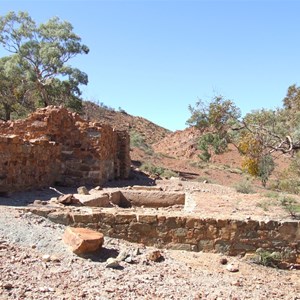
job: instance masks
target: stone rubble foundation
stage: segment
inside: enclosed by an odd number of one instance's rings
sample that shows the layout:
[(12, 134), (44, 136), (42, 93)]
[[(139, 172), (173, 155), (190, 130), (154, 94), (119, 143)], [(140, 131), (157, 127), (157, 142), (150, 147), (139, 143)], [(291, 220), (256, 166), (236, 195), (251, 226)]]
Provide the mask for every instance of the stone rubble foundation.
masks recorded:
[(152, 209), (143, 209), (133, 208), (127, 209), (117, 208), (93, 208), (81, 207), (57, 208), (45, 206), (33, 206), (24, 208), (25, 210), (48, 218), (53, 222), (75, 227), (87, 227), (102, 232), (107, 236), (126, 240), (160, 248), (166, 248), (179, 250), (196, 251), (223, 253), (229, 255), (244, 255), (248, 253), (253, 253), (259, 248), (271, 252), (276, 251), (281, 253), (286, 261), (300, 264), (300, 221), (268, 221), (228, 219), (203, 218), (199, 216), (173, 212), (165, 212)]
[(66, 108), (49, 106), (38, 110), (24, 120), (0, 122), (0, 194), (45, 187), (57, 184), (68, 186), (91, 185), (96, 186), (117, 178), (128, 178), (130, 170), (130, 166), (129, 145), (130, 141), (128, 133), (124, 131), (117, 131), (107, 125), (84, 121), (78, 114), (70, 112)]

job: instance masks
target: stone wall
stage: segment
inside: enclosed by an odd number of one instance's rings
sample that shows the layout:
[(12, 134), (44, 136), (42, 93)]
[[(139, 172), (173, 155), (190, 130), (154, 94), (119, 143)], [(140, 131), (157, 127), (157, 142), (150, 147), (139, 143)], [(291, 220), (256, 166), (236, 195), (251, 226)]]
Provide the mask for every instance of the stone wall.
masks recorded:
[[(48, 186), (55, 182), (60, 169), (60, 159), (61, 147), (58, 143), (43, 141), (25, 141), (16, 135), (10, 135), (6, 136), (0, 136), (0, 154), (1, 158), (0, 175), (0, 193), (6, 193), (12, 190), (25, 190), (33, 185), (37, 188)], [(51, 158), (51, 163), (49, 162), (49, 158)]]
[(24, 120), (10, 121), (0, 123), (0, 166), (1, 170), (0, 183), (0, 191), (16, 191), (24, 189), (41, 187), (56, 183), (64, 185), (100, 185), (108, 180), (127, 177), (130, 169), (129, 142), (129, 135), (125, 132), (118, 132), (109, 126), (84, 121), (78, 114), (69, 112), (67, 109), (58, 107), (48, 107), (37, 111)]
[(98, 230), (111, 237), (125, 239), (130, 241), (158, 247), (192, 251), (216, 252), (231, 255), (235, 255), (255, 252), (256, 249), (261, 248), (271, 252), (276, 251), (284, 254), (287, 261), (300, 263), (300, 221), (269, 221), (221, 219), (205, 218), (194, 216), (185, 216), (161, 214), (141, 214), (131, 211), (116, 212), (109, 209), (94, 209), (93, 212), (77, 211), (69, 211), (49, 208), (45, 207), (37, 208), (29, 208), (32, 212), (46, 217), (55, 222), (78, 227), (86, 227)]

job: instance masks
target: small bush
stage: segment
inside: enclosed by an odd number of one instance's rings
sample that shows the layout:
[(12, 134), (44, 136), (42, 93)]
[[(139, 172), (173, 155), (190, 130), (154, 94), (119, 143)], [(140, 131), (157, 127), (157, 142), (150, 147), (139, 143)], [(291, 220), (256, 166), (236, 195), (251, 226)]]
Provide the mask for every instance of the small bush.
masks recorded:
[(264, 155), (260, 160), (258, 166), (258, 175), (260, 178), (263, 186), (266, 187), (266, 184), (275, 167), (275, 164), (273, 159), (271, 155)]
[(286, 196), (287, 195), (283, 195), (279, 197), (279, 200), (281, 205), (289, 214), (292, 218), (296, 218), (300, 217), (300, 204), (298, 204), (296, 200), (292, 197)]
[(131, 131), (130, 134), (130, 146), (132, 147), (136, 147), (143, 150), (147, 155), (153, 155), (154, 151), (153, 151), (152, 147), (147, 144), (144, 139), (139, 133), (135, 131)]
[(171, 170), (158, 166), (156, 166), (150, 163), (145, 163), (139, 168), (143, 171), (149, 173), (149, 174), (158, 176), (168, 178), (174, 177), (178, 177), (178, 174), (175, 172)]
[(269, 201), (263, 201), (259, 203), (255, 206), (262, 208), (264, 211), (269, 211), (269, 207), (273, 204)]
[(161, 177), (167, 178), (168, 179), (172, 177), (178, 177), (178, 173), (175, 172), (171, 170), (167, 169), (165, 169), (163, 173), (162, 172)]
[(281, 172), (278, 177), (276, 181), (273, 183), (273, 187), (281, 191), (293, 194), (300, 194), (300, 173), (299, 169), (300, 159), (300, 154), (297, 153), (296, 157), (293, 159), (289, 167)]
[(300, 194), (300, 181), (296, 178), (283, 178), (278, 181), (278, 189), (285, 192), (295, 194)]
[(211, 178), (204, 176), (198, 176), (196, 179), (197, 182), (206, 183), (207, 183), (211, 184), (216, 183), (212, 181)]
[(252, 181), (249, 179), (247, 178), (238, 183), (235, 187), (236, 191), (240, 193), (247, 194), (254, 193), (254, 190), (252, 186)]
[(277, 267), (278, 263), (281, 261), (282, 257), (282, 255), (278, 252), (271, 252), (261, 249), (257, 249), (256, 254), (257, 254), (255, 262), (264, 266), (273, 267)]
[(200, 169), (204, 169), (208, 167), (209, 164), (202, 161), (193, 161), (195, 162), (191, 162), (190, 165), (190, 166), (195, 167)]
[(270, 191), (264, 194), (264, 196), (268, 198), (278, 199), (278, 198), (280, 195), (278, 192), (274, 191)]
[(239, 175), (243, 174), (243, 171), (241, 169), (235, 168), (230, 168), (227, 170), (231, 173), (236, 174), (241, 174)]
[(204, 162), (208, 162), (210, 160), (211, 156), (211, 154), (209, 152), (205, 151), (197, 156)]

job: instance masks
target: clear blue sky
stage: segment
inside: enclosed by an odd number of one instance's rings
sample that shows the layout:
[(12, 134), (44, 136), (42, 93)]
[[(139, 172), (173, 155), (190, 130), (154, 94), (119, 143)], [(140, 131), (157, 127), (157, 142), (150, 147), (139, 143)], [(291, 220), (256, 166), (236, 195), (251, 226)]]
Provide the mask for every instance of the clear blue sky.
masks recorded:
[(195, 104), (198, 98), (209, 100), (214, 94), (220, 94), (236, 103), (244, 114), (254, 109), (280, 107), (288, 87), (294, 83), (299, 84), (300, 68), (300, 1), (277, 0), (245, 1), (214, 0), (206, 1), (160, 1), (156, 0), (116, 1), (87, 0), (25, 1), (1, 0), (0, 15), (4, 15), (10, 11), (27, 11), (37, 23), (48, 21), (49, 17), (57, 16), (73, 24), (75, 32), (90, 49), (90, 53), (70, 61), (71, 65), (78, 67), (89, 75), (89, 85), (82, 88), (85, 99), (99, 101), (116, 109), (120, 107), (131, 114), (144, 117), (162, 126), (172, 130), (183, 129), (189, 116), (188, 105)]

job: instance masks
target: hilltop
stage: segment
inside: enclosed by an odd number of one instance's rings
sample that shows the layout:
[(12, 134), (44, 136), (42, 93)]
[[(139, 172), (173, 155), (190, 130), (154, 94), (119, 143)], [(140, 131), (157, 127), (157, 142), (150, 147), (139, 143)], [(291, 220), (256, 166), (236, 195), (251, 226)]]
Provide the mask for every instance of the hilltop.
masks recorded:
[(91, 121), (95, 121), (110, 125), (118, 130), (125, 130), (130, 133), (135, 132), (139, 134), (143, 138), (145, 143), (150, 145), (159, 141), (172, 132), (142, 117), (137, 116), (133, 116), (122, 110), (117, 111), (111, 108), (104, 105), (98, 105), (92, 102), (88, 101), (83, 101), (83, 114), (84, 118)]

